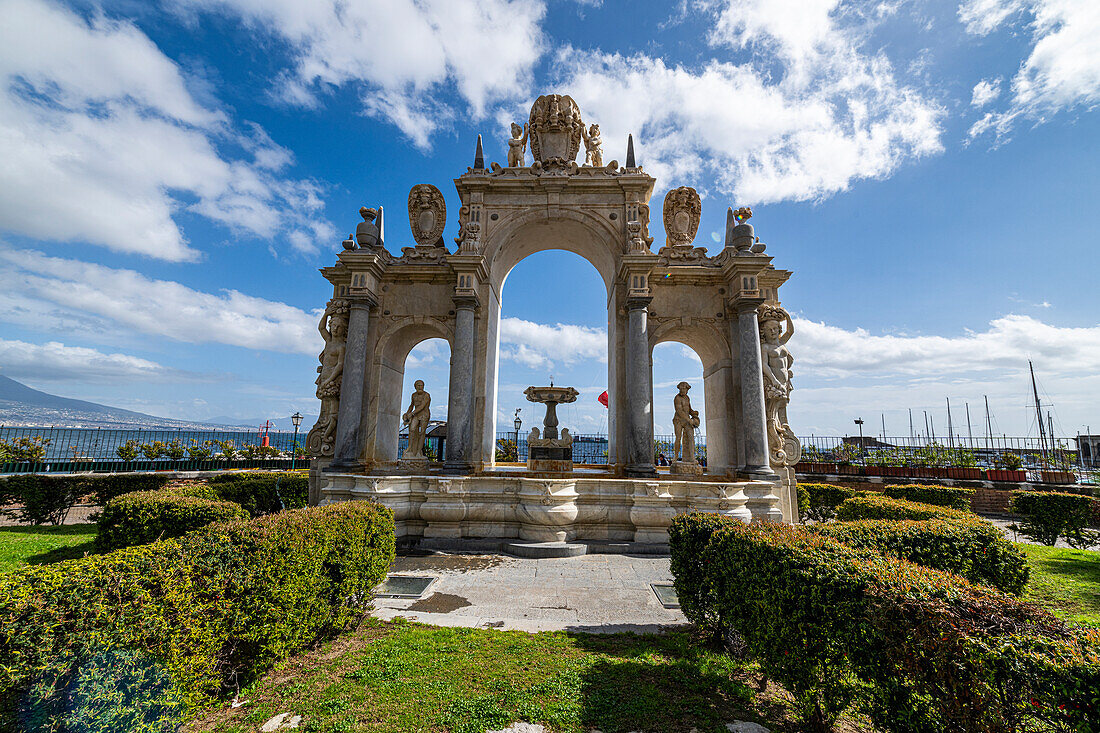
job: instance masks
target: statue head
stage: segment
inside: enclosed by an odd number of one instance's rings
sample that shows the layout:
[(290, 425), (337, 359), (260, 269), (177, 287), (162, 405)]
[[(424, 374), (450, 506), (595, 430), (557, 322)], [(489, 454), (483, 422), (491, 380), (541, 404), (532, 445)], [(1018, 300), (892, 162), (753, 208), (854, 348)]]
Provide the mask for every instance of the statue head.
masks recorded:
[(593, 123), (589, 129), (589, 137), (598, 137), (600, 133), (600, 129), (599, 124)]
[(761, 332), (766, 341), (775, 341), (779, 339), (782, 334), (782, 324), (777, 320), (766, 320), (761, 327)]
[(413, 385), (415, 390), (418, 392), (423, 391), (425, 384), (423, 380), (416, 380)]
[(329, 330), (332, 337), (342, 339), (346, 337), (347, 333), (347, 322), (344, 316), (338, 312), (330, 316), (329, 323)]
[(691, 387), (690, 383), (685, 381), (681, 381), (677, 386), (678, 390), (679, 390), (680, 394), (685, 395), (687, 394)]
[(512, 122), (511, 127), (511, 133), (513, 138), (520, 138), (522, 134), (522, 130), (521, 126), (517, 123)]

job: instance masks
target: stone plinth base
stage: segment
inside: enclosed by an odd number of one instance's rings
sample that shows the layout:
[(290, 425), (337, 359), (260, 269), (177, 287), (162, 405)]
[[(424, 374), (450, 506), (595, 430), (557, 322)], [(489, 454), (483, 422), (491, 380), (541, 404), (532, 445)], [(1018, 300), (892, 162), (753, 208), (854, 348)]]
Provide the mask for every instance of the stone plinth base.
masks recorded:
[(529, 458), (527, 465), (528, 471), (543, 473), (568, 473), (573, 471), (574, 464), (572, 460), (545, 459), (539, 458)]
[(398, 462), (398, 472), (402, 474), (427, 474), (429, 471), (429, 458), (401, 458)]
[(314, 476), (321, 505), (350, 500), (374, 500), (394, 511), (397, 538), (407, 545), (420, 543), (461, 546), (465, 540), (473, 544), (518, 539), (526, 542), (591, 543), (627, 546), (668, 546), (668, 528), (675, 515), (696, 510), (718, 513), (745, 521), (784, 521), (785, 486), (777, 481), (707, 481), (579, 477), (557, 478), (490, 476), (371, 476), (319, 472)]
[(670, 467), (670, 475), (693, 476), (698, 476), (703, 474), (702, 466), (697, 462), (673, 461)]

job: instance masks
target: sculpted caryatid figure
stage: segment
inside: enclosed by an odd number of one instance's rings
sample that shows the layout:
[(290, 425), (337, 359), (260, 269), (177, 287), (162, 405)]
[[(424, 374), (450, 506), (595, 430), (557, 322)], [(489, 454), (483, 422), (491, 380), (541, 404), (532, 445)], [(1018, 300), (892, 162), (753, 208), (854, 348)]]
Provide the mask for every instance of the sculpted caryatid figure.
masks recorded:
[(524, 157), (526, 149), (529, 129), (529, 124), (525, 122), (522, 128), (516, 123), (511, 123), (511, 129), (512, 137), (509, 141), (508, 162), (508, 167), (522, 167), (524, 164)]
[(424, 382), (416, 379), (409, 408), (402, 417), (403, 422), (408, 425), (408, 445), (403, 458), (416, 459), (424, 458), (423, 449), (426, 432), (430, 417), (430, 394), (424, 390)]
[(585, 164), (594, 167), (603, 167), (602, 152), (602, 140), (600, 134), (600, 129), (598, 124), (592, 124), (586, 134), (582, 124), (581, 131), (586, 150)]
[(322, 401), (319, 419), (307, 438), (307, 449), (314, 455), (331, 455), (333, 450), (346, 344), (349, 305), (343, 300), (332, 300), (328, 305), (319, 323), (319, 331), (325, 342), (325, 347), (319, 355), (319, 360), (316, 396)]
[(677, 385), (679, 392), (674, 399), (674, 411), (673, 424), (675, 437), (673, 455), (674, 460), (690, 463), (695, 463), (697, 459), (695, 454), (694, 431), (700, 425), (699, 413), (691, 408), (690, 399), (688, 395), (691, 385), (686, 382), (681, 382)]
[(766, 304), (760, 308), (761, 350), (769, 444), (772, 462), (777, 465), (790, 465), (797, 461), (800, 453), (800, 446), (786, 420), (786, 409), (792, 388), (792, 371), (793, 357), (786, 345), (793, 334), (793, 322), (789, 314), (777, 305)]

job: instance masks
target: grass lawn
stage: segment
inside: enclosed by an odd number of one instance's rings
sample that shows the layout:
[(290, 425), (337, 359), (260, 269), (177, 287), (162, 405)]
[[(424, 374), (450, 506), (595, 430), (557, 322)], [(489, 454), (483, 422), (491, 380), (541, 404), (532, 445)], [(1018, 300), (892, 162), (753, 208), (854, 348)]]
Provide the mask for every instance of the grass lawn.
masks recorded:
[(1100, 552), (1018, 544), (1026, 555), (1032, 571), (1025, 593), (1025, 599), (1036, 602), (1067, 621), (1083, 625), (1100, 627)]
[[(399, 621), (388, 623), (372, 620), (358, 631), (335, 640), (319, 650), (293, 658), (242, 691), (239, 698), (250, 702), (234, 711), (225, 705), (206, 710), (188, 727), (189, 731), (252, 732), (274, 715), (289, 711), (306, 717), (309, 731), (444, 731), (474, 733), (500, 729), (518, 720), (541, 723), (556, 732), (580, 732), (598, 728), (606, 733), (629, 731), (726, 731), (724, 724), (736, 720), (760, 721), (775, 729), (787, 728), (787, 696), (772, 685), (764, 685), (754, 666), (708, 650), (688, 632), (679, 631), (664, 635), (590, 635), (559, 632), (532, 634), (479, 629), (433, 627)], [(849, 721), (841, 729), (856, 730)]]
[(30, 564), (43, 564), (82, 556), (87, 552), (92, 552), (92, 543), (96, 535), (97, 528), (95, 524), (79, 524), (58, 526), (28, 526), (0, 527), (0, 572), (10, 571)]

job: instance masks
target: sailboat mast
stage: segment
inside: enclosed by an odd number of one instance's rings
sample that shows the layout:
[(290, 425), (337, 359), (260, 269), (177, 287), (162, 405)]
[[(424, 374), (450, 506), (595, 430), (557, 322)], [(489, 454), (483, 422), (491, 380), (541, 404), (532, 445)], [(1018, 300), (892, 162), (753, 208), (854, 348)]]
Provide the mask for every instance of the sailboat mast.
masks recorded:
[(1046, 454), (1046, 430), (1042, 413), (1040, 400), (1037, 392), (1037, 388), (1032, 361), (1029, 360), (1029, 367), (1034, 398), (1037, 421), (1038, 425), (1041, 453)]

